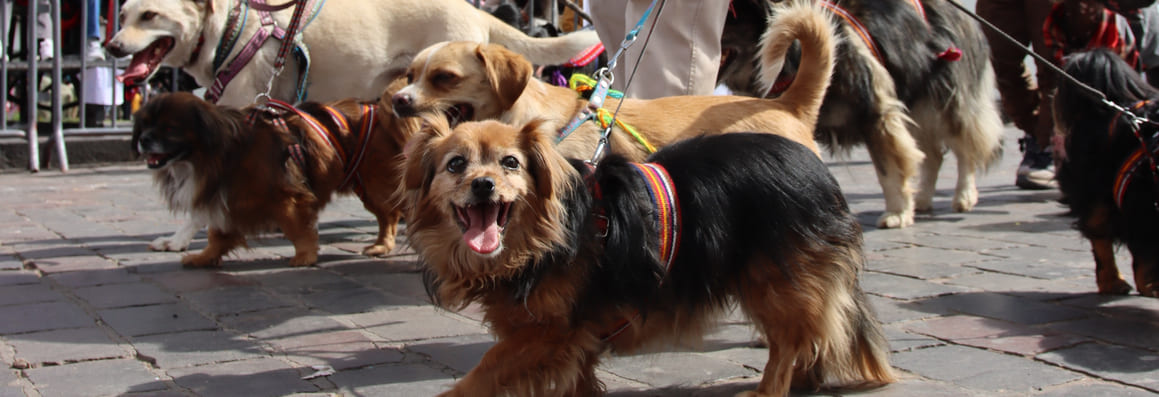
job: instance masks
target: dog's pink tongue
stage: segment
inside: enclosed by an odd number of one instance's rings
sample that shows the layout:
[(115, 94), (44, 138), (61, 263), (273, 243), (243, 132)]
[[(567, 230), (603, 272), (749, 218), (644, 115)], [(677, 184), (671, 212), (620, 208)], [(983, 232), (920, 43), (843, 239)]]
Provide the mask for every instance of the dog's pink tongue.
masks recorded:
[(116, 77), (117, 80), (125, 84), (132, 85), (148, 77), (151, 72), (152, 51), (147, 50), (134, 54), (129, 65), (128, 65), (123, 73)]
[(466, 211), (470, 221), (468, 228), (464, 232), (463, 238), (467, 245), (473, 250), (482, 254), (490, 254), (500, 247), (500, 228), (497, 222), (500, 206), (495, 204), (487, 204), (468, 207)]

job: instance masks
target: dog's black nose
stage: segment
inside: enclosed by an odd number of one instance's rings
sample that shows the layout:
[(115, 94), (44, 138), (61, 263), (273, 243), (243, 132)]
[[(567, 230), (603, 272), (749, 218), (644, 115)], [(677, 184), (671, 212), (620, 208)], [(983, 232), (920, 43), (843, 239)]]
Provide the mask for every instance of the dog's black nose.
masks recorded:
[(396, 111), (405, 110), (409, 110), (413, 103), (413, 99), (411, 95), (403, 93), (399, 93), (392, 96), (392, 105)]
[(481, 177), (473, 180), (471, 184), (472, 193), (479, 198), (490, 198), (494, 190), (495, 185), (493, 179), (489, 177)]
[(106, 52), (116, 58), (120, 58), (129, 55), (121, 47), (118, 43), (113, 41), (110, 41), (104, 45)]

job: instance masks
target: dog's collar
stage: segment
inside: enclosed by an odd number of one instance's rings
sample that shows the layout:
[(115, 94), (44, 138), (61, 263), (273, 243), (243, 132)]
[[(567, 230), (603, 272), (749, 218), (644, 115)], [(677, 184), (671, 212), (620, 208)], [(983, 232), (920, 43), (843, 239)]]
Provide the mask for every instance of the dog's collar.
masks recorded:
[(182, 68), (186, 68), (194, 64), (200, 56), (201, 52), (203, 48), (205, 39), (204, 37), (204, 33), (199, 35), (198, 40), (189, 58), (185, 64)]
[[(1123, 208), (1126, 192), (1140, 167), (1146, 164), (1150, 171), (1152, 177), (1153, 187), (1156, 191), (1155, 202), (1156, 207), (1159, 208), (1159, 171), (1156, 158), (1159, 157), (1159, 146), (1156, 142), (1157, 137), (1153, 136), (1148, 140), (1141, 135), (1138, 126), (1132, 126), (1132, 132), (1140, 144), (1139, 148), (1132, 152), (1122, 164), (1116, 174), (1112, 191), (1115, 204), (1119, 209)], [(1117, 127), (1119, 118), (1123, 117), (1123, 110), (1114, 116), (1108, 126), (1108, 136), (1113, 138)], [(1135, 111), (1150, 103), (1147, 99), (1137, 102), (1124, 111)]]

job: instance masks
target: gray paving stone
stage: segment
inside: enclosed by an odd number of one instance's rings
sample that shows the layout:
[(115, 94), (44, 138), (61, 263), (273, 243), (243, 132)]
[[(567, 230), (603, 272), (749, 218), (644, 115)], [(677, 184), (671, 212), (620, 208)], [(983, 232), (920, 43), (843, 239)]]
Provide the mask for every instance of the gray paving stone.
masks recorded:
[(32, 271), (12, 270), (0, 271), (0, 286), (6, 286), (26, 284), (34, 284), (40, 282), (39, 278), (36, 273)]
[(869, 271), (861, 273), (860, 282), (863, 289), (867, 292), (897, 299), (905, 300), (942, 295), (966, 290), (961, 287), (944, 285), (911, 278)]
[(955, 315), (907, 325), (906, 330), (916, 333), (933, 336), (953, 343), (1002, 351), (1018, 355), (1031, 356), (1042, 352), (1089, 341), (1089, 339), (1080, 336), (998, 320), (962, 315)]
[(337, 317), (351, 322), (382, 338), (386, 341), (407, 341), (421, 339), (436, 338), (474, 334), (485, 334), (489, 331), (480, 324), (429, 306), (421, 306), (385, 311), (377, 311)]
[(288, 360), (306, 366), (327, 365), (336, 370), (341, 370), (400, 362), (406, 357), (398, 348), (381, 346), (358, 331), (350, 330), (307, 334), (267, 341), (283, 353)]
[(65, 365), (29, 369), (24, 371), (42, 396), (49, 397), (53, 396), (100, 395), (114, 395), (131, 392), (146, 392), (168, 388), (146, 369), (145, 364), (136, 360), (118, 359), (83, 362)]
[(894, 366), (933, 379), (949, 382), (973, 389), (1000, 392), (1028, 393), (1035, 390), (1079, 379), (1082, 375), (1024, 358), (959, 346), (941, 346), (894, 354), (891, 360)]
[(1093, 275), (1094, 269), (1093, 262), (1088, 266), (1066, 266), (1051, 262), (1026, 259), (1001, 259), (993, 261), (973, 263), (968, 266), (990, 271), (1036, 278), (1047, 280), (1070, 279)]
[(945, 280), (946, 284), (963, 286), (976, 290), (984, 290), (994, 292), (1009, 292), (1013, 294), (1017, 294), (1029, 292), (1048, 292), (1071, 291), (1079, 292), (1088, 291), (1093, 292), (1097, 289), (1093, 278), (1071, 279), (1051, 279), (1047, 280), (1025, 276), (1013, 275), (987, 270), (977, 273), (957, 276), (949, 280)]
[(1148, 322), (1122, 318), (1099, 318), (1095, 317), (1048, 325), (1050, 329), (1075, 334), (1082, 335), (1116, 344), (1125, 345), (1159, 352), (1159, 325)]
[(60, 329), (90, 327), (94, 325), (95, 320), (82, 310), (70, 302), (50, 302), (32, 304), (0, 307), (0, 322), (0, 335)]
[(931, 347), (944, 345), (947, 343), (940, 340), (919, 334), (907, 332), (901, 329), (897, 326), (884, 326), (883, 331), (889, 343), (890, 351), (894, 352), (909, 351)]
[(15, 357), (33, 365), (46, 364), (53, 365), (74, 362), (115, 358), (131, 358), (131, 352), (124, 347), (120, 346), (107, 335), (105, 331), (97, 328), (78, 328), (74, 329), (57, 330), (16, 335), (4, 338), (6, 342), (12, 346), (15, 351)]
[(293, 304), (280, 299), (276, 299), (255, 286), (228, 286), (198, 291), (185, 294), (184, 298), (203, 311), (216, 316), (259, 311), (289, 306)]
[(299, 308), (280, 308), (259, 312), (243, 313), (235, 315), (222, 317), (218, 319), (225, 328), (260, 339), (275, 339), (318, 332), (348, 330), (347, 326), (317, 311), (309, 311)]
[(155, 363), (157, 367), (165, 370), (190, 366), (258, 358), (268, 356), (258, 343), (227, 332), (217, 331), (195, 331), (135, 337), (129, 341), (142, 357)]
[[(916, 246), (960, 251), (975, 252), (1017, 247), (1024, 245), (1011, 242), (1001, 241), (973, 236), (940, 232), (916, 232), (907, 236), (890, 239), (889, 241), (907, 246)], [(966, 263), (960, 261), (956, 263)]]
[(118, 265), (114, 262), (95, 255), (84, 256), (69, 256), (30, 260), (29, 265), (45, 273), (53, 273), (77, 271), (93, 271), (115, 269)]
[[(318, 290), (294, 296), (307, 307), (335, 314), (345, 314), (360, 313), (398, 305), (385, 301), (386, 296), (381, 292), (365, 287), (353, 282), (340, 286), (334, 285), (332, 289)], [(407, 302), (414, 302), (408, 299)]]
[(654, 386), (697, 385), (730, 378), (755, 375), (756, 371), (729, 361), (721, 360), (697, 353), (670, 353), (669, 352), (634, 356), (612, 357), (604, 360), (600, 367), (604, 370), (622, 377)]
[(1074, 382), (1052, 388), (1040, 393), (1032, 394), (1036, 397), (1148, 397), (1152, 397), (1157, 393), (1152, 391), (1106, 382)]
[(947, 312), (931, 307), (926, 307), (922, 306), (921, 302), (905, 302), (890, 298), (873, 295), (868, 295), (868, 299), (879, 321), (884, 324), (924, 319), (938, 316)]
[(419, 341), (405, 346), (405, 350), (419, 353), (431, 358), (435, 362), (445, 365), (461, 374), (465, 374), (479, 363), (484, 353), (495, 343), (493, 337), (489, 335), (466, 335), (448, 338), (435, 338)]
[(0, 369), (0, 397), (26, 397), (16, 372), (7, 368)]
[(50, 302), (60, 301), (66, 298), (59, 293), (53, 290), (47, 285), (43, 283), (32, 284), (12, 285), (0, 288), (0, 306)]
[(257, 282), (231, 274), (216, 270), (206, 269), (177, 269), (179, 270), (149, 274), (144, 277), (156, 282), (165, 288), (177, 292), (192, 292), (226, 286), (234, 286), (257, 285)]
[(350, 390), (357, 395), (372, 396), (432, 396), (450, 389), (454, 383), (454, 379), (450, 376), (437, 369), (421, 364), (403, 364), (378, 366), (363, 369), (344, 371), (340, 371), (327, 378), (341, 389)]
[(918, 381), (914, 379), (904, 379), (899, 382), (875, 389), (848, 395), (862, 397), (962, 397), (966, 396), (975, 397), (994, 397), (1002, 394), (991, 391), (980, 391), (967, 389), (952, 384), (926, 381)]
[(1037, 324), (1081, 318), (1089, 314), (1083, 311), (1067, 307), (1045, 303), (1030, 299), (986, 292), (979, 293), (966, 293), (943, 296), (922, 302), (927, 305), (957, 312), (999, 319), (1025, 324)]
[(188, 331), (217, 329), (217, 325), (199, 314), (180, 304), (163, 304), (159, 305), (102, 310), (98, 314), (106, 323), (123, 336), (137, 336)]
[(315, 392), (319, 389), (313, 384), (301, 379), (307, 373), (291, 367), (283, 361), (269, 358), (262, 358), (253, 360), (238, 361), (218, 364), (181, 368), (166, 371), (177, 384), (188, 389), (201, 396), (239, 397), (280, 396), (302, 392)]
[(74, 294), (96, 308), (101, 309), (171, 303), (176, 302), (176, 297), (164, 291), (151, 283), (143, 283), (102, 285), (75, 289)]
[(19, 270), (23, 268), (23, 261), (15, 256), (7, 254), (2, 254), (0, 257), (0, 271)]
[(1087, 343), (1066, 349), (1062, 349), (1041, 354), (1037, 359), (1063, 367), (1090, 373), (1097, 373), (1099, 377), (1142, 387), (1152, 390), (1159, 390), (1159, 354), (1123, 346), (1111, 346), (1095, 343)]
[(73, 287), (84, 287), (102, 285), (135, 283), (140, 281), (140, 277), (134, 274), (130, 274), (127, 269), (121, 268), (96, 271), (88, 271), (61, 273), (51, 274), (48, 278), (62, 285)]

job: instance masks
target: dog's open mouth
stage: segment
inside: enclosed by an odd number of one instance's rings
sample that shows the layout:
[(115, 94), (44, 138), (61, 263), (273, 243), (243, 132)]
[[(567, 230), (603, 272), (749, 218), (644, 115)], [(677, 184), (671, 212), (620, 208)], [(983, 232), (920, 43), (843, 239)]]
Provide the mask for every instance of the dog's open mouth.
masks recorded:
[(146, 153), (146, 164), (149, 169), (160, 169), (172, 162), (183, 157), (186, 152), (175, 152), (171, 153)]
[(117, 77), (118, 80), (127, 85), (134, 85), (146, 79), (154, 73), (164, 58), (172, 49), (175, 43), (175, 39), (171, 37), (164, 37), (155, 41), (143, 50), (134, 54), (129, 65), (122, 74)]
[(463, 235), (463, 240), (471, 249), (480, 254), (488, 255), (493, 253), (500, 248), (502, 235), (508, 219), (508, 215), (511, 203), (499, 202), (485, 202), (468, 205), (464, 207), (454, 206)]
[(445, 110), (444, 114), (450, 124), (451, 128), (461, 123), (474, 120), (474, 107), (465, 103), (458, 103)]

